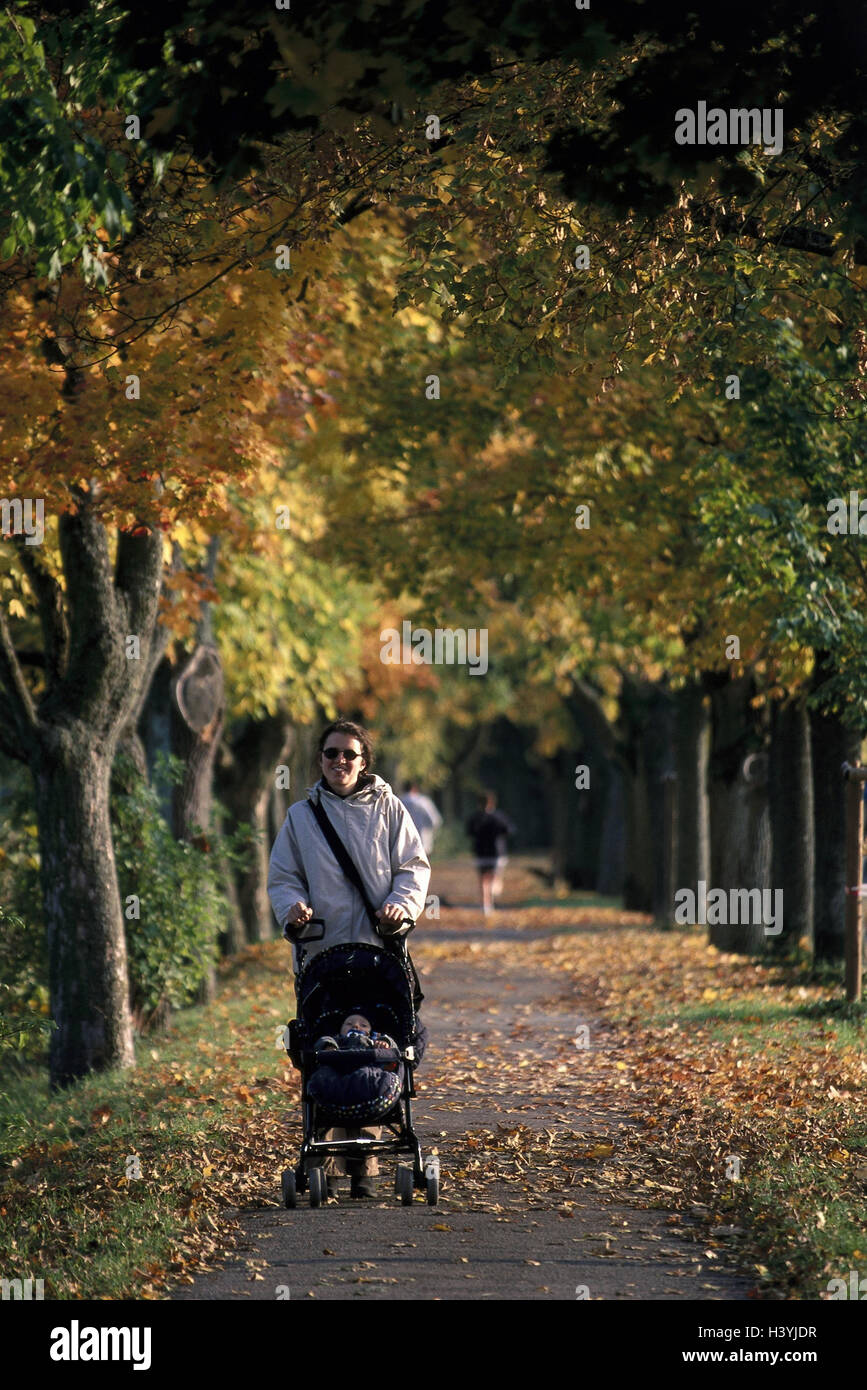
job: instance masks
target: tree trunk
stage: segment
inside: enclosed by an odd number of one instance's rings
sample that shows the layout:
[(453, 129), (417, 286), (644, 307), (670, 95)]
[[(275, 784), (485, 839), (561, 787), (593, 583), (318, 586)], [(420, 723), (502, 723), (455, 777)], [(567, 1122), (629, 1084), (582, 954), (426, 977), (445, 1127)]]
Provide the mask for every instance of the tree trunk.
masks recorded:
[(316, 726), (295, 724), (293, 728), (292, 777), (291, 787), (288, 794), (283, 791), (277, 793), (285, 805), (278, 824), (282, 825), (288, 805), (306, 797), (308, 787), (314, 784), (320, 775), (317, 770), (318, 758), (316, 753), (319, 730)]
[(286, 716), (278, 715), (255, 721), (249, 720), (239, 729), (228, 748), (228, 759), (219, 772), (220, 795), (236, 826), (243, 823), (250, 824), (256, 838), (249, 850), (246, 869), (238, 877), (237, 885), (239, 906), (248, 940), (252, 942), (270, 940), (274, 933), (273, 916), (267, 891), (267, 879), (271, 845), (269, 834), (269, 810), (278, 765), (285, 762), (294, 741)]
[[(220, 942), (221, 954), (229, 957), (239, 954), (247, 944), (247, 936), (233, 866), (226, 855), (220, 855), (218, 868), (220, 884), (227, 903), (227, 917), (225, 933), (221, 935)], [(221, 823), (220, 834), (225, 833), (226, 827)]]
[(0, 749), (31, 765), (39, 825), (44, 915), (49, 948), (51, 1012), (57, 1027), (50, 1046), (52, 1085), (65, 1085), (93, 1068), (134, 1065), (125, 944), (110, 828), (109, 780), (118, 737), (134, 716), (151, 673), (162, 571), (162, 533), (142, 525), (118, 532), (114, 561), (93, 490), (74, 487), (76, 511), (59, 515), (58, 540), (65, 582), (62, 586), (23, 539), (16, 551), (37, 603), (44, 649), (44, 686), (38, 706), (21, 669), (2, 609), (0, 613)]
[[(555, 882), (565, 882), (569, 856), (570, 786), (566, 779), (563, 755), (539, 758), (539, 762), (550, 824), (551, 854), (551, 870)], [(578, 809), (573, 802), (571, 809), (577, 813)]]
[(271, 789), (269, 801), (268, 836), (269, 853), (285, 819), (288, 807), (288, 796), (286, 790), (273, 785)]
[(638, 746), (635, 753), (635, 766), (625, 771), (626, 829), (626, 858), (623, 895), (625, 909), (649, 913), (653, 908), (655, 875), (652, 850), (648, 780), (643, 747)]
[(648, 759), (655, 773), (659, 774), (665, 762), (660, 758), (658, 730), (646, 728), (655, 697), (653, 687), (623, 675), (620, 696), (620, 712), (616, 728), (605, 712), (600, 692), (583, 679), (573, 679), (569, 700), (576, 720), (592, 731), (595, 740), (610, 764), (616, 764), (621, 776), (625, 841), (623, 877), (623, 901), (627, 909), (650, 912), (654, 905), (656, 875), (651, 818), (651, 790), (648, 777)]
[(641, 697), (644, 709), (642, 744), (644, 762), (647, 769), (647, 785), (650, 850), (652, 865), (652, 893), (651, 910), (657, 922), (667, 922), (673, 917), (673, 865), (674, 845), (669, 845), (666, 824), (666, 804), (671, 792), (666, 785), (674, 775), (675, 763), (674, 720), (674, 703), (670, 692), (663, 683), (642, 686)]
[[(814, 800), (815, 852), (814, 875), (814, 953), (817, 960), (841, 963), (845, 957), (845, 914), (846, 892), (845, 835), (845, 785), (841, 772), (842, 764), (847, 761), (856, 766), (860, 759), (861, 735), (843, 723), (839, 717), (826, 709), (813, 707), (810, 712)], [(814, 688), (818, 689), (826, 678), (830, 662), (817, 653)]]
[(132, 1021), (129, 1004), (126, 945), (111, 836), (109, 786), (113, 748), (97, 742), (82, 724), (43, 732), (32, 768), (40, 842), (41, 878), (51, 981), (51, 1013), (56, 1026), (49, 1047), (52, 1085), (65, 1086), (91, 1070), (134, 1065)]
[(797, 948), (802, 936), (812, 942), (815, 862), (814, 849), (814, 813), (809, 720), (804, 700), (797, 700), (774, 705), (772, 709), (769, 779), (773, 856), (773, 887), (783, 891), (783, 912), (782, 933), (767, 938), (771, 949), (781, 954)]
[[(143, 783), (148, 783), (148, 767), (145, 747), (133, 723), (128, 723), (122, 732), (118, 744), (116, 756), (122, 754), (129, 759), (131, 767), (131, 776), (139, 779)], [(124, 782), (125, 789), (130, 789), (130, 778)]]
[(622, 731), (620, 743), (623, 750), (626, 805), (626, 861), (624, 883), (624, 907), (629, 910), (652, 913), (659, 908), (663, 875), (662, 803), (663, 791), (662, 776), (669, 766), (670, 750), (669, 696), (662, 688), (624, 676), (621, 685), (619, 726)]
[(710, 812), (707, 785), (711, 737), (710, 704), (702, 682), (689, 682), (675, 697), (677, 709), (676, 748), (677, 863), (676, 886), (696, 892), (698, 881), (708, 882), (710, 877)]
[[(450, 776), (443, 790), (443, 818), (463, 828), (463, 824), (475, 806), (475, 797), (478, 787), (473, 785), (477, 778), (479, 765), (489, 741), (489, 726), (476, 723), (468, 732), (463, 728), (450, 727), (446, 740), (447, 747), (444, 756), (450, 770)], [(298, 740), (297, 763), (306, 767), (309, 761), (302, 756), (305, 730), (296, 729)], [(311, 738), (311, 754), (315, 752), (315, 740)]]
[[(559, 756), (562, 793), (558, 811), (565, 821), (560, 833), (564, 851), (561, 873), (570, 887), (597, 891), (601, 843), (608, 784), (611, 773), (611, 761), (600, 739), (596, 721), (588, 717), (582, 702), (567, 698), (566, 704), (574, 727), (574, 736), (571, 742), (572, 751)], [(577, 767), (587, 767), (589, 776), (589, 785), (583, 788), (576, 787)]]
[(197, 831), (206, 835), (209, 828), (213, 789), (214, 766), (224, 717), (224, 685), (221, 661), (216, 647), (200, 644), (178, 672), (173, 683), (172, 734), (172, 751), (183, 760), (185, 767), (183, 780), (173, 789), (172, 828), (176, 838), (190, 840)]
[(161, 811), (167, 823), (172, 825), (172, 785), (166, 776), (160, 779), (157, 775), (157, 766), (161, 755), (166, 758), (172, 753), (172, 693), (173, 669), (170, 659), (164, 656), (158, 664), (144, 703), (138, 727), (139, 733), (145, 749), (149, 780), (159, 794)]
[(599, 855), (599, 864), (595, 891), (604, 896), (621, 896), (623, 891), (625, 864), (625, 831), (623, 775), (619, 766), (613, 762), (608, 765), (607, 791), (605, 798)]
[[(770, 888), (771, 860), (770, 816), (768, 806), (765, 716), (750, 707), (755, 685), (749, 675), (734, 680), (722, 678), (712, 692), (713, 736), (710, 774), (711, 864), (712, 881), (707, 889), (723, 889), (731, 905), (731, 891)], [(765, 949), (767, 940), (760, 914), (752, 913), (753, 921), (709, 924), (709, 941), (721, 950), (752, 955)]]

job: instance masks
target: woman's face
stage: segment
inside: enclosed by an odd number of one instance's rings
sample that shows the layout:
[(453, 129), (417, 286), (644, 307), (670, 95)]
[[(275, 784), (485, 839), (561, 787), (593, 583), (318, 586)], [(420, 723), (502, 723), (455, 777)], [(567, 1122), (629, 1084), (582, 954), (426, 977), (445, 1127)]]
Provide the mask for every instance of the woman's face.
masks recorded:
[[(323, 776), (330, 789), (337, 794), (343, 796), (347, 795), (355, 789), (359, 775), (364, 769), (363, 753), (358, 739), (353, 736), (342, 733), (331, 733), (326, 740), (325, 747), (320, 756), (320, 764)], [(325, 756), (329, 753), (338, 753), (336, 757)]]

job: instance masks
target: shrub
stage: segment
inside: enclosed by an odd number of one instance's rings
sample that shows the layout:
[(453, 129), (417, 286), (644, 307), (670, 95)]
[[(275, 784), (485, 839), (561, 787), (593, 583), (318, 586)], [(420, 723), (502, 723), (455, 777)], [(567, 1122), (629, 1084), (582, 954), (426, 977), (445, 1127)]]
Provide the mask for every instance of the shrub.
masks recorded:
[(48, 1017), (47, 965), (45, 959), (44, 934), (41, 928), (0, 905), (0, 1048), (14, 1050), (22, 1054), (31, 1054), (43, 1051), (46, 1037), (53, 1025)]
[[(119, 754), (112, 783), (112, 833), (127, 943), (131, 1004), (136, 1025), (143, 1032), (153, 1027), (172, 1010), (191, 1002), (216, 957), (219, 934), (226, 929), (227, 905), (220, 886), (222, 860), (237, 861), (249, 838), (245, 826), (229, 838), (210, 832), (192, 843), (176, 842), (161, 812), (159, 792), (142, 779), (131, 760)], [(41, 904), (40, 865), (32, 792), (25, 772), (3, 761), (0, 797), (0, 904), (0, 998), (0, 1028), (6, 1039), (5, 1047), (33, 1054), (44, 1050), (45, 1030), (50, 1029), (47, 955)], [(163, 787), (183, 777), (183, 764), (168, 757), (159, 761), (154, 784)]]
[(40, 861), (30, 782), (24, 768), (3, 759), (0, 787), (0, 1045), (6, 1058), (34, 1058), (44, 1052), (46, 1036), (50, 1031), (47, 956), (41, 912)]
[[(176, 841), (160, 810), (159, 793), (121, 762), (119, 782), (125, 789), (112, 791), (113, 838), (119, 886), (124, 909), (132, 1006), (136, 1024), (144, 1032), (169, 1010), (191, 1002), (216, 957), (218, 936), (225, 926), (225, 901), (219, 885), (218, 853), (224, 848), (218, 836), (199, 837), (198, 844)], [(180, 778), (184, 770), (177, 759), (166, 759), (158, 771), (157, 783)]]

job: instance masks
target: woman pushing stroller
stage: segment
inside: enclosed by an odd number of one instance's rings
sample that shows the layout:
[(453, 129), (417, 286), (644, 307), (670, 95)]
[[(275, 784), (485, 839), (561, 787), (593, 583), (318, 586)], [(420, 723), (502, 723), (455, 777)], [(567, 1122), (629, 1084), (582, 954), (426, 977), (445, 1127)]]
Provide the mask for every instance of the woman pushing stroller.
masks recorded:
[[(424, 909), (430, 877), (430, 865), (415, 823), (389, 785), (374, 773), (371, 737), (362, 726), (342, 719), (326, 727), (318, 742), (319, 781), (308, 792), (308, 800), (292, 804), (271, 851), (267, 892), (285, 938), (293, 942), (293, 964), (298, 971), (299, 934), (312, 917), (325, 921), (323, 938), (303, 943), (306, 960), (339, 943), (365, 943), (381, 947), (383, 936), (404, 934)], [(375, 1153), (350, 1162), (351, 1196), (375, 1196), (378, 1167)], [(331, 845), (335, 833), (359, 877), (377, 924), (371, 922), (363, 896), (346, 875)], [(336, 1195), (336, 1177), (346, 1172), (345, 1160), (333, 1156), (324, 1160), (329, 1196)], [(381, 1137), (381, 1126), (328, 1131), (324, 1138)]]

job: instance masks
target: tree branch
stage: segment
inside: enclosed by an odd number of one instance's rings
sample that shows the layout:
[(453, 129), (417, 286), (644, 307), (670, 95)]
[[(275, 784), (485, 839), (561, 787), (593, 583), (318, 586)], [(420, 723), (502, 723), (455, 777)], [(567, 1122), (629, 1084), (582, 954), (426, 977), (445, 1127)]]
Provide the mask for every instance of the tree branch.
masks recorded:
[(624, 768), (628, 766), (626, 751), (611, 722), (606, 715), (603, 709), (600, 695), (588, 681), (572, 676), (571, 681), (571, 700), (577, 711), (587, 722), (607, 757)]
[(32, 547), (27, 545), (24, 538), (19, 535), (14, 537), (18, 557), (36, 597), (44, 641), (46, 679), (50, 688), (63, 674), (68, 656), (69, 636), (61, 587), (55, 579), (38, 559)]
[(56, 712), (82, 720), (91, 730), (104, 729), (110, 683), (107, 672), (119, 671), (123, 656), (118, 644), (119, 619), (117, 602), (112, 583), (107, 533), (94, 508), (94, 496), (84, 487), (74, 489), (78, 510), (74, 513), (62, 513), (59, 518), (59, 541), (66, 583), (66, 607), (69, 635), (68, 658), (64, 673), (54, 684), (42, 702), (43, 717), (50, 717)]
[(163, 538), (160, 530), (156, 528), (137, 535), (129, 531), (119, 531), (118, 536), (114, 589), (118, 602), (120, 622), (128, 627), (125, 635), (139, 635), (144, 661), (144, 670), (138, 681), (131, 681), (125, 694), (128, 721), (136, 726), (155, 671), (168, 642), (169, 632), (158, 621), (163, 563)]
[(26, 683), (11, 638), (5, 613), (0, 606), (0, 679), (4, 688), (0, 690), (0, 712), (3, 716), (3, 725), (15, 730), (25, 748), (10, 755), (24, 760), (38, 721), (31, 693)]

